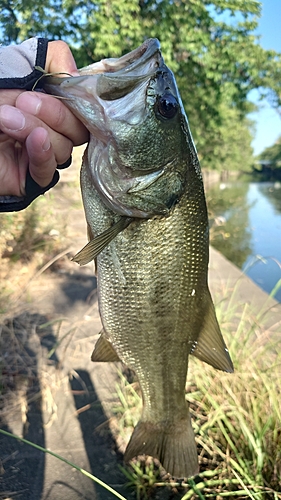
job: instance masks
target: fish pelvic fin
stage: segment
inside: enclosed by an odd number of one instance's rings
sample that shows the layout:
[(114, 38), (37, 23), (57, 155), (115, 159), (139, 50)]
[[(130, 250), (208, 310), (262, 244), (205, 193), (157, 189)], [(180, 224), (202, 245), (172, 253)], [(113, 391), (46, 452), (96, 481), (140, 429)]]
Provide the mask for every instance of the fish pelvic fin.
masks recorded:
[(100, 336), (97, 341), (93, 352), (91, 358), (92, 361), (96, 362), (111, 362), (120, 361), (120, 359), (114, 348), (112, 344), (106, 337), (106, 334), (103, 329), (100, 333)]
[(232, 361), (220, 330), (211, 296), (208, 289), (206, 301), (206, 310), (201, 330), (195, 346), (191, 352), (192, 355), (218, 369), (229, 373), (233, 373), (234, 369)]
[(84, 246), (71, 260), (77, 263), (82, 266), (96, 259), (96, 258), (120, 232), (124, 230), (133, 220), (133, 218), (127, 217), (121, 217), (118, 222), (117, 222), (112, 226), (96, 237), (95, 237)]
[(124, 459), (127, 463), (134, 457), (145, 454), (158, 459), (166, 471), (171, 474), (174, 478), (187, 478), (195, 475), (199, 472), (197, 451), (189, 411), (187, 406), (187, 417), (172, 423), (163, 422), (156, 424), (140, 420), (133, 432), (125, 453)]

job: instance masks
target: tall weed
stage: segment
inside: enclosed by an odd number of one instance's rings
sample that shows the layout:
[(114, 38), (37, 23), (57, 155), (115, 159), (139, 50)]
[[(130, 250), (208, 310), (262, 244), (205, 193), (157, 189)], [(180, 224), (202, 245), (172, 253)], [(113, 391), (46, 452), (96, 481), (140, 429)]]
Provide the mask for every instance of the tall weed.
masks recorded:
[[(200, 470), (199, 476), (186, 482), (176, 483), (169, 479), (161, 482), (157, 471), (154, 480), (146, 462), (134, 462), (133, 469), (126, 469), (125, 475), (129, 479), (128, 484), (135, 487), (138, 498), (162, 497), (158, 488), (176, 489), (180, 498), (187, 500), (193, 498), (228, 498), (237, 496), (241, 498), (268, 499), (281, 499), (281, 351), (278, 346), (281, 336), (281, 326), (276, 323), (273, 327), (267, 328), (265, 315), (261, 314), (257, 315), (249, 305), (237, 306), (234, 297), (228, 302), (223, 301), (217, 310), (224, 337), (229, 348), (235, 367), (235, 374), (226, 374), (216, 370), (191, 357), (187, 384), (186, 397), (190, 404), (199, 456)], [(117, 411), (122, 432), (126, 436), (124, 428), (128, 424), (131, 430), (132, 424), (140, 414), (141, 404), (137, 391), (127, 384), (122, 376), (119, 388), (120, 406)]]

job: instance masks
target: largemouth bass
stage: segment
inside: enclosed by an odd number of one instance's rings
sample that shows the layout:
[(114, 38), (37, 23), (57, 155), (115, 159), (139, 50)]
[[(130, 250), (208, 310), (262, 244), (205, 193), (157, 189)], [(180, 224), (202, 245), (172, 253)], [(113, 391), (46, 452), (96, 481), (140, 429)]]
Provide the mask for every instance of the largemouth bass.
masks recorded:
[(202, 179), (199, 162), (179, 93), (173, 74), (164, 63), (158, 40), (150, 39), (137, 49), (118, 59), (107, 59), (81, 69), (79, 77), (50, 78), (45, 87), (49, 93), (67, 98), (64, 102), (77, 115), (90, 131), (90, 141), (84, 156), (81, 172), (81, 187), (90, 241), (74, 259), (81, 264), (96, 259), (99, 305), (103, 329), (92, 356), (93, 361), (112, 361), (120, 359), (137, 374), (143, 399), (142, 414), (126, 449), (125, 460), (145, 454), (159, 459), (164, 468), (173, 476), (179, 478), (195, 475), (198, 471), (197, 451), (185, 391), (189, 355), (191, 354), (221, 370), (232, 372), (233, 366), (221, 334), (207, 283), (209, 249), (208, 220)]

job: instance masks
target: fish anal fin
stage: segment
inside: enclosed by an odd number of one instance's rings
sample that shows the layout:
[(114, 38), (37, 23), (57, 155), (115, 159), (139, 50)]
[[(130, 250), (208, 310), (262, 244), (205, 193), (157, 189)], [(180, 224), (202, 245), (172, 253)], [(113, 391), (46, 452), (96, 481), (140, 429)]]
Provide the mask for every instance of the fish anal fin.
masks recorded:
[(192, 355), (218, 369), (227, 372), (232, 373), (234, 369), (230, 356), (220, 330), (210, 292), (208, 290), (207, 299), (206, 310), (201, 330), (195, 346), (191, 352)]
[(120, 359), (114, 348), (112, 344), (106, 337), (106, 335), (103, 329), (97, 341), (93, 352), (91, 358), (92, 361), (103, 362), (111, 362), (120, 361)]
[(133, 458), (142, 455), (148, 455), (158, 459), (166, 471), (175, 478), (187, 478), (196, 475), (199, 471), (197, 450), (190, 418), (189, 411), (186, 418), (176, 421), (171, 424), (163, 422), (156, 424), (140, 420), (133, 432), (125, 453), (124, 459), (127, 463)]

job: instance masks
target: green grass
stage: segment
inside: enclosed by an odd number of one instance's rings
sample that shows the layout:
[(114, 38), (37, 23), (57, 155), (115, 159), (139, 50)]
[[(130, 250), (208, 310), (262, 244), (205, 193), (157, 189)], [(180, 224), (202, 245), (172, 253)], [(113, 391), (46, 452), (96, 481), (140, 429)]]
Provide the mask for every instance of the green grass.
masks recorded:
[(65, 227), (65, 222), (62, 215), (57, 211), (50, 194), (47, 194), (36, 199), (27, 210), (11, 213), (0, 213), (0, 279), (1, 283), (0, 296), (0, 315), (9, 310), (15, 299), (38, 269), (42, 268), (64, 249), (66, 248)]
[(37, 449), (52, 456), (61, 461), (65, 463), (71, 467), (77, 470), (84, 475), (104, 488), (114, 496), (122, 500), (126, 500), (126, 498), (119, 493), (101, 480), (84, 469), (78, 466), (66, 459), (60, 455), (27, 440), (1, 429), (0, 428), (0, 433), (14, 439), (16, 439)]
[[(225, 498), (258, 499), (281, 499), (281, 354), (280, 348), (281, 324), (273, 321), (273, 313), (265, 314), (261, 311), (257, 313), (247, 304), (243, 306), (236, 304), (235, 291), (229, 300), (223, 299), (217, 309), (218, 318), (235, 366), (235, 374), (227, 374), (216, 370), (191, 357), (187, 383), (186, 398), (189, 403), (196, 437), (200, 467), (199, 475), (186, 481), (176, 482), (166, 473), (157, 461), (144, 457), (133, 460), (130, 466), (123, 466), (124, 482), (128, 488), (128, 497), (133, 490), (137, 500), (158, 499), (202, 499), (215, 498), (219, 500)], [(142, 400), (137, 382), (130, 383), (120, 372), (120, 382), (116, 389), (119, 402), (112, 408), (118, 423), (117, 433), (125, 445), (140, 416)], [(68, 464), (97, 481), (98, 479), (73, 464)], [(59, 459), (68, 462), (63, 458), (48, 450), (41, 449)], [(270, 327), (266, 326), (270, 319)]]
[[(249, 305), (237, 307), (234, 295), (230, 301), (223, 301), (217, 310), (224, 337), (231, 353), (235, 368), (235, 374), (227, 374), (217, 371), (195, 359), (191, 358), (187, 383), (186, 397), (190, 404), (197, 444), (201, 471), (199, 476), (186, 482), (175, 483), (165, 476), (162, 482), (163, 471), (157, 468), (153, 462), (133, 462), (131, 468), (124, 469), (128, 486), (135, 489), (138, 499), (161, 498), (161, 488), (176, 489), (182, 500), (201, 498), (251, 498), (260, 500), (267, 499), (281, 499), (281, 352), (280, 348), (281, 326), (277, 324), (269, 328), (265, 327), (266, 317), (261, 313), (257, 315)], [(121, 377), (118, 393), (121, 405), (115, 408), (119, 421), (120, 433), (125, 436), (130, 433), (141, 412), (141, 404), (136, 385), (132, 386)]]
[[(235, 366), (235, 374), (226, 374), (219, 372), (191, 357), (187, 382), (186, 397), (190, 404), (200, 463), (200, 474), (195, 478), (179, 482), (173, 481), (157, 463), (150, 459), (135, 459), (129, 467), (123, 467), (124, 481), (128, 486), (128, 494), (133, 490), (138, 500), (167, 498), (196, 499), (248, 498), (262, 500), (281, 499), (281, 324), (276, 324), (269, 328), (266, 324), (268, 319), (263, 313), (254, 311), (252, 306), (237, 304), (235, 291), (230, 297), (227, 293), (217, 308), (219, 322)], [(50, 230), (57, 227), (57, 219), (44, 198), (36, 202), (38, 207), (19, 214), (2, 214), (0, 236), (0, 250), (6, 257), (2, 262), (1, 278), (4, 284), (0, 296), (0, 309), (7, 311), (10, 307), (9, 298), (13, 291), (24, 286), (24, 276), (18, 270), (30, 265), (29, 257), (36, 255), (35, 268), (28, 267), (28, 274), (42, 268), (61, 247), (61, 237), (57, 240), (50, 234)], [(113, 408), (118, 424), (118, 435), (125, 445), (140, 415), (141, 409), (140, 391), (136, 382), (129, 384), (122, 374), (117, 389), (119, 402)], [(8, 284), (11, 280), (11, 266), (15, 266), (13, 286)], [(58, 459), (65, 460), (46, 449), (45, 453), (50, 453)], [(70, 463), (82, 473), (89, 473)], [(0, 378), (0, 391), (4, 380)], [(279, 282), (272, 294), (276, 292)]]

